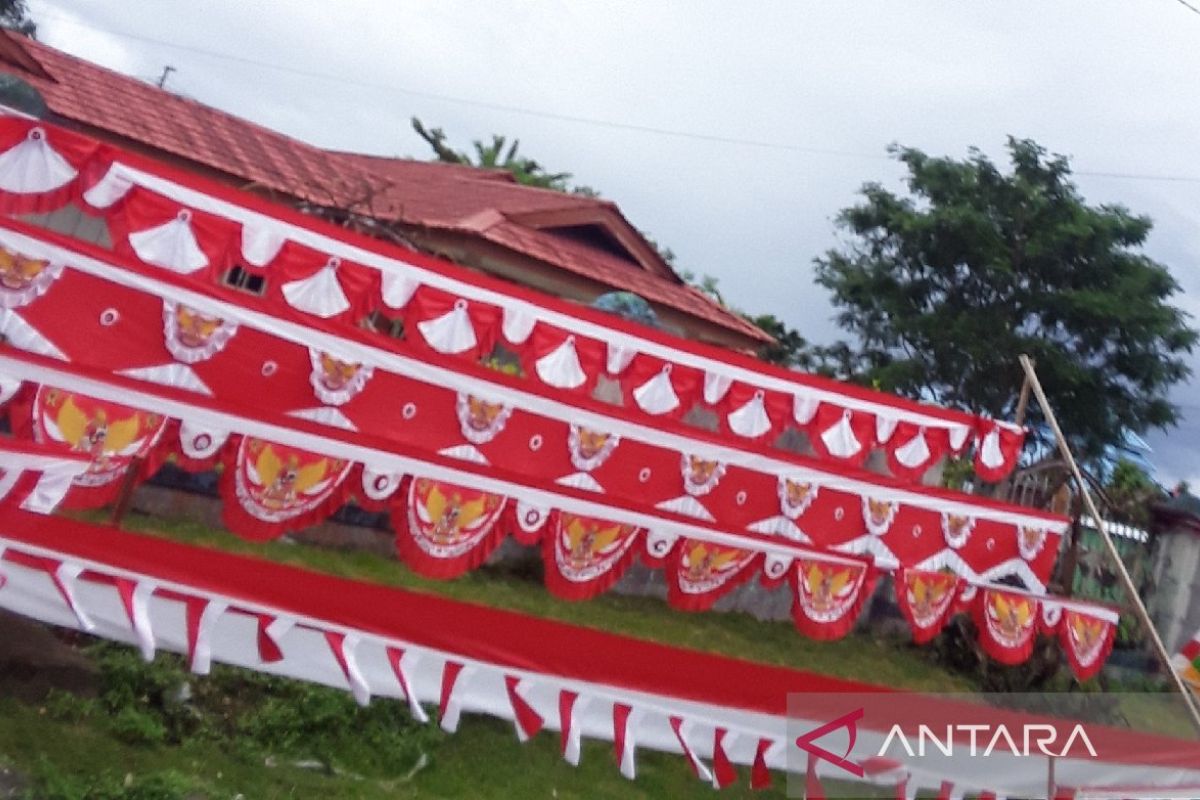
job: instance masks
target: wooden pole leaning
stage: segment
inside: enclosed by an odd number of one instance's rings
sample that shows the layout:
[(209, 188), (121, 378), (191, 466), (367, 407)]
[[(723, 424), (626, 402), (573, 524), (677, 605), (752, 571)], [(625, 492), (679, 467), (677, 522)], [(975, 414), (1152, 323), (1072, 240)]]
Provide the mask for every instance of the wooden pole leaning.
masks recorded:
[(1150, 618), (1148, 611), (1109, 533), (1105, 522), (1089, 492), (1085, 481), (1046, 397), (1030, 358), (1022, 354), (1019, 359), (1027, 380), (1055, 437), (1058, 448), (1078, 486), (1082, 500), (1114, 564), (1127, 595), (1144, 628), (1149, 634), (1156, 654), (1180, 693), (1196, 731), (1200, 734), (1200, 709), (1194, 696), (1172, 664), (1170, 655)]

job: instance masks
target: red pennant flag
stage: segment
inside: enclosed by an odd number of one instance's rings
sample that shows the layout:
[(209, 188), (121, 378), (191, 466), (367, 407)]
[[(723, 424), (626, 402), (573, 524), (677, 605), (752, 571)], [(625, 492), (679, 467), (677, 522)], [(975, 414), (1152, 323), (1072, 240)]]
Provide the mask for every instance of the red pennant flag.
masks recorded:
[(447, 660), (443, 669), (439, 709), (439, 718), (441, 727), (448, 732), (453, 732), (457, 727), (459, 717), (460, 705), (452, 702), (456, 683), (464, 664)]
[(519, 738), (524, 741), (534, 736), (542, 729), (544, 721), (540, 714), (522, 697), (518, 691), (519, 678), (512, 676), (505, 676), (506, 687), (513, 710)]
[(723, 788), (733, 783), (737, 778), (737, 772), (729, 759), (724, 747), (724, 740), (727, 734), (726, 729), (718, 727), (714, 732), (712, 768), (716, 788)]
[(805, 800), (826, 800), (826, 796), (824, 790), (816, 771), (816, 759), (810, 754), (807, 760), (805, 787)]
[(751, 788), (758, 790), (769, 788), (772, 784), (772, 779), (770, 771), (766, 763), (766, 754), (774, 742), (763, 737), (758, 743), (751, 773)]

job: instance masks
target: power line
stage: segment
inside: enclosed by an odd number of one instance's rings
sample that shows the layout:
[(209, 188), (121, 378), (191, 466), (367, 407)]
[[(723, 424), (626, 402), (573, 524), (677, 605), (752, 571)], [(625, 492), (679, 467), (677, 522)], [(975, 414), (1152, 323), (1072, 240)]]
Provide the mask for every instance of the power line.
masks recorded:
[(1200, 8), (1192, 4), (1186, 0), (1175, 0), (1180, 4), (1194, 13), (1200, 16)]
[[(539, 118), (627, 131), (716, 143), (848, 158), (888, 160), (888, 155), (793, 144), (774, 141), (672, 129), (562, 113), (436, 93), (305, 69), (164, 40), (83, 22), (51, 13), (37, 15), (68, 25), (144, 43), (192, 53), (210, 58), (244, 64), (308, 78), (332, 82), (341, 85), (350, 85), (473, 107), (483, 108)], [(1110, 179), (1200, 184), (1200, 176), (1107, 171), (1071, 170), (1075, 176)], [(1183, 0), (1176, 0), (1199, 14), (1200, 9)]]
[(230, 61), (343, 85), (353, 85), (451, 103), (484, 108), (548, 119), (646, 133), (720, 143), (852, 158), (888, 159), (887, 155), (800, 145), (747, 138), (672, 129), (561, 113), (435, 93), (304, 69), (154, 38), (86, 23), (52, 14), (41, 14), (41, 16), (72, 26), (158, 46), (166, 47), (211, 58)]

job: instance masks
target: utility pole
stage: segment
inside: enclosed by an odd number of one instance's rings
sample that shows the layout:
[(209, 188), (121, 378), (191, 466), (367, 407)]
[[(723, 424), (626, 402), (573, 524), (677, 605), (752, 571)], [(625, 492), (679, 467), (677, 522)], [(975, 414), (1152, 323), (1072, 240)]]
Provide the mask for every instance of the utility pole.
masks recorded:
[(170, 65), (165, 65), (161, 75), (156, 82), (159, 89), (164, 89), (167, 80), (170, 74), (176, 70), (176, 68)]
[(1107, 529), (1106, 523), (1093, 500), (1080, 470), (1047, 399), (1036, 373), (1032, 360), (1027, 355), (1021, 354), (1019, 360), (1028, 382), (1056, 439), (1059, 451), (1076, 481), (1084, 505), (1090, 515), (1122, 582), (1125, 591), (1140, 621), (1150, 636), (1156, 654), (1173, 681), (1182, 698), (1194, 726), (1200, 733), (1200, 711), (1192, 694), (1171, 662), (1171, 658), (1151, 619), (1147, 609)]

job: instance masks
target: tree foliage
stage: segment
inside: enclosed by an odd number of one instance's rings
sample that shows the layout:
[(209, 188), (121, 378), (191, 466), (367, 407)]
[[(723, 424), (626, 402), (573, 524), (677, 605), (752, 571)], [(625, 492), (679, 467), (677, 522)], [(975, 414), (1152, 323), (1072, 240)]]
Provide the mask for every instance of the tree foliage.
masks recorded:
[(447, 143), (447, 135), (442, 128), (427, 129), (418, 117), (413, 117), (410, 121), (415, 132), (430, 145), (439, 161), (474, 166), (487, 169), (500, 169), (510, 172), (518, 183), (565, 192), (572, 192), (592, 197), (599, 196), (591, 187), (571, 187), (570, 182), (573, 174), (566, 172), (550, 173), (538, 162), (519, 153), (519, 140), (514, 138), (510, 142), (506, 136), (493, 134), (491, 142), (473, 141), (473, 154), (454, 150)]
[(817, 281), (831, 291), (840, 324), (858, 340), (846, 346), (847, 363), (884, 389), (977, 412), (1011, 417), (1023, 377), (1016, 356), (1029, 353), (1066, 433), (1091, 455), (1120, 440), (1124, 432), (1174, 425), (1179, 412), (1167, 399), (1168, 388), (1190, 375), (1183, 357), (1198, 339), (1185, 313), (1168, 302), (1180, 289), (1166, 267), (1141, 253), (1152, 222), (1117, 205), (1089, 206), (1070, 179), (1070, 162), (1029, 140), (1008, 139), (1011, 171), (1006, 173), (976, 149), (964, 160), (932, 157), (917, 149), (892, 146), (891, 153), (908, 168), (907, 195), (895, 194), (876, 182), (863, 186), (861, 203), (841, 211), (836, 223), (849, 237), (847, 243), (816, 259)]
[(27, 36), (34, 37), (36, 33), (36, 26), (29, 16), (27, 0), (0, 0), (0, 27), (15, 30)]

